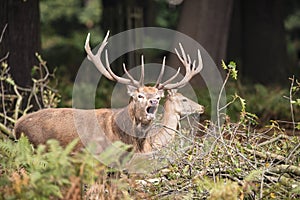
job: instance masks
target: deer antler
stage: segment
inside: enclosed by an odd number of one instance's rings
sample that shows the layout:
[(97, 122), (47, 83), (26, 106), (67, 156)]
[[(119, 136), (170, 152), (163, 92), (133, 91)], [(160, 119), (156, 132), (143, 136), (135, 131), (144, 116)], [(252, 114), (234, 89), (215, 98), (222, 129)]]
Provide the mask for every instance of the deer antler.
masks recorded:
[(164, 73), (165, 67), (165, 61), (166, 57), (164, 56), (161, 70), (159, 76), (155, 85), (155, 87), (159, 89), (163, 89), (165, 84), (169, 83), (170, 82), (174, 79), (176, 78), (180, 71), (180, 68), (178, 68), (178, 69), (175, 75), (174, 75), (166, 81), (163, 83), (162, 84), (160, 83)]
[[(87, 58), (91, 61), (104, 76), (111, 80), (116, 81), (122, 84), (131, 85), (137, 88), (144, 86), (144, 58), (145, 57), (141, 56), (141, 74), (139, 82), (131, 76), (126, 68), (125, 64), (123, 64), (123, 69), (128, 78), (124, 78), (116, 75), (112, 70), (109, 63), (107, 48), (105, 51), (105, 57), (106, 65), (105, 67), (101, 60), (101, 55), (104, 49), (107, 44), (107, 42), (109, 35), (109, 31), (108, 31), (96, 54), (94, 55), (91, 50), (89, 43), (90, 39), (90, 32), (87, 36), (85, 44), (85, 49), (87, 54)], [(160, 83), (164, 73), (165, 65), (165, 57), (164, 57), (162, 65), (161, 71), (155, 85), (156, 88), (169, 90), (170, 89), (180, 88), (187, 84), (191, 78), (195, 75), (200, 72), (203, 67), (202, 60), (200, 53), (200, 50), (198, 50), (198, 66), (195, 66), (197, 60), (194, 60), (192, 64), (190, 56), (186, 54), (180, 42), (179, 44), (182, 56), (179, 53), (175, 47), (175, 51), (179, 59), (185, 67), (186, 72), (184, 78), (180, 82), (174, 83), (169, 83), (176, 78), (180, 71), (179, 67), (176, 74), (171, 77), (166, 81), (164, 83)]]
[(104, 66), (101, 60), (101, 55), (103, 50), (107, 44), (108, 37), (109, 35), (109, 31), (108, 31), (105, 37), (96, 54), (94, 55), (91, 50), (89, 43), (90, 37), (90, 32), (87, 36), (85, 44), (85, 49), (87, 54), (87, 58), (91, 61), (104, 76), (111, 80), (116, 81), (122, 84), (129, 85), (131, 85), (138, 88), (144, 86), (144, 64), (143, 55), (142, 58), (142, 63), (141, 76), (139, 81), (135, 80), (129, 73), (126, 68), (124, 64), (123, 65), (124, 70), (129, 79), (117, 76), (111, 69), (108, 58), (108, 54), (106, 49), (105, 54), (106, 66)]
[(176, 78), (179, 73), (180, 69), (181, 68), (178, 69), (176, 74), (169, 79), (163, 83), (157, 83), (157, 85), (156, 86), (161, 89), (165, 89), (169, 90), (171, 89), (180, 88), (186, 85), (192, 77), (201, 71), (203, 67), (203, 64), (199, 48), (198, 51), (198, 64), (196, 67), (196, 61), (195, 59), (192, 63), (190, 57), (187, 53), (187, 56), (181, 44), (180, 42), (179, 45), (181, 52), (182, 55), (181, 56), (176, 48), (175, 47), (175, 51), (177, 55), (177, 56), (185, 68), (185, 74), (184, 78), (180, 81), (176, 83), (169, 83), (175, 78)]

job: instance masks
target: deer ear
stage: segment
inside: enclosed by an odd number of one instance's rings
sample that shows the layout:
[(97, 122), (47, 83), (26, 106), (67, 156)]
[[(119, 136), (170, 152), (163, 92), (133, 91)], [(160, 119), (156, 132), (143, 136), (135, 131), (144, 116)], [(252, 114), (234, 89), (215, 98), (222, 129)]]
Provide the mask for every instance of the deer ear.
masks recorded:
[(131, 85), (127, 85), (127, 92), (129, 96), (133, 97), (135, 93), (137, 90), (137, 88)]
[(177, 89), (169, 89), (171, 90), (167, 90), (168, 94), (168, 95), (172, 96), (177, 93)]

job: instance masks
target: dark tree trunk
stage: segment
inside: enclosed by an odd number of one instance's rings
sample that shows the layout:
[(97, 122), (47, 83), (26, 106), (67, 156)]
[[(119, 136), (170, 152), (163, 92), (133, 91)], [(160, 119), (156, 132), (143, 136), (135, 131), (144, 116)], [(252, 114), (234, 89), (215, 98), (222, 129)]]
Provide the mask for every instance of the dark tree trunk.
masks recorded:
[(254, 0), (250, 1), (242, 0), (235, 0), (233, 15), (228, 46), (228, 58), (232, 59), (238, 62), (239, 70), (243, 78), (249, 79), (251, 81), (266, 84), (279, 83), (287, 79), (287, 54), (283, 19), (284, 21), (284, 1), (278, 0)]
[(253, 0), (249, 1), (242, 1), (243, 17), (243, 28), (242, 32), (243, 36), (243, 46), (242, 50), (243, 54), (243, 75), (251, 79), (261, 83), (267, 84), (276, 82), (280, 82), (287, 79), (286, 75), (287, 65), (287, 59), (285, 35), (283, 22), (284, 18), (284, 1), (280, 0)]
[[(183, 6), (178, 27), (177, 30), (191, 37), (196, 40), (206, 49), (217, 65), (220, 65), (221, 60), (226, 58), (227, 42), (232, 9), (233, 5), (233, 0), (185, 0)], [(177, 62), (170, 60), (171, 66)], [(172, 59), (176, 60), (176, 57), (172, 56)]]
[(40, 28), (39, 21), (40, 17), (39, 12), (39, 0), (29, 0), (25, 1), (21, 0), (1, 0), (0, 5), (0, 21), (1, 29), (6, 23), (8, 26), (1, 45), (1, 55), (9, 51), (9, 57), (8, 62), (11, 69), (12, 76), (17, 84), (21, 86), (31, 86), (31, 70), (33, 66), (39, 64), (35, 56), (35, 53), (40, 51)]
[[(127, 30), (142, 27), (144, 26), (144, 14), (145, 6), (150, 1), (146, 0), (141, 1), (137, 0), (102, 0), (103, 7), (102, 26), (104, 31), (110, 30), (111, 35)], [(133, 52), (131, 52), (116, 61), (112, 66), (121, 66), (123, 63), (127, 63), (127, 66), (133, 66), (137, 65), (140, 61), (140, 55)], [(116, 67), (116, 71), (118, 71), (121, 75), (123, 71), (121, 67)]]

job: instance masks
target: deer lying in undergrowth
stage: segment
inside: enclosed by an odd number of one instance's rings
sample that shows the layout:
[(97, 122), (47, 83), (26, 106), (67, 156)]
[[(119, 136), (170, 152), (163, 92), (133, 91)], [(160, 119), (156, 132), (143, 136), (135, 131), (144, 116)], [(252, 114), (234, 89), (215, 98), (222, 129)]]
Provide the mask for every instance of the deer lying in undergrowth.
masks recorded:
[[(103, 50), (106, 47), (109, 31), (106, 36), (95, 55), (93, 54), (89, 45), (89, 41), (90, 35), (88, 34), (85, 45), (88, 58), (106, 78), (127, 85), (127, 91), (131, 98), (130, 102), (126, 107), (119, 109), (109, 109), (105, 108), (92, 110), (85, 110), (69, 108), (46, 109), (21, 117), (16, 124), (14, 132), (17, 138), (23, 133), (28, 137), (29, 141), (36, 145), (45, 143), (50, 139), (56, 139), (64, 146), (80, 136), (81, 141), (76, 148), (81, 148), (91, 142), (95, 142), (99, 148), (96, 152), (101, 152), (112, 142), (119, 140), (127, 144), (131, 144), (136, 152), (141, 152), (152, 151), (148, 141), (146, 142), (147, 136), (152, 126), (159, 103), (160, 99), (164, 96), (164, 91), (184, 87), (193, 76), (200, 72), (203, 66), (199, 49), (198, 52), (198, 64), (196, 67), (196, 61), (191, 62), (189, 55), (186, 55), (180, 43), (181, 55), (175, 49), (178, 57), (185, 67), (185, 75), (181, 81), (175, 83), (171, 83), (178, 75), (179, 71), (165, 82), (161, 83), (162, 78), (165, 66), (165, 58), (164, 58), (161, 71), (157, 80), (155, 86), (144, 86), (144, 62), (142, 57), (141, 75), (139, 81), (135, 80), (129, 73), (124, 65), (124, 71), (129, 78), (118, 77), (111, 69), (109, 63), (107, 49), (105, 53), (106, 65), (103, 64), (100, 58)], [(202, 112), (200, 108), (194, 108), (196, 112)], [(163, 130), (161, 134), (166, 134)]]

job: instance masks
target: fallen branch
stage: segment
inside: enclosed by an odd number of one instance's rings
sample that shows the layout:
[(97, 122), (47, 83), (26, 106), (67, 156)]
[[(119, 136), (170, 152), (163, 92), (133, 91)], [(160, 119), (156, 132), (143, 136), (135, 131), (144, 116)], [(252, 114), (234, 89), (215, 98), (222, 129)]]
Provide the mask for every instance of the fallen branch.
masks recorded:
[(10, 138), (12, 137), (12, 133), (11, 130), (8, 129), (4, 124), (0, 123), (0, 131)]
[(283, 176), (278, 177), (270, 176), (265, 176), (270, 180), (271, 180), (275, 182), (277, 182), (287, 187), (293, 188), (300, 187), (300, 182), (293, 180), (295, 179), (285, 177)]
[(280, 135), (274, 138), (272, 138), (268, 140), (257, 145), (258, 147), (262, 147), (263, 146), (268, 145), (277, 141), (281, 139), (288, 139), (289, 137), (287, 135), (281, 134)]
[(264, 153), (259, 151), (246, 148), (244, 148), (244, 150), (254, 155), (256, 155), (262, 158), (266, 159), (270, 158), (275, 159), (281, 161), (285, 160), (285, 157), (274, 153), (266, 152)]
[(300, 167), (292, 165), (279, 165), (275, 166), (269, 169), (269, 171), (275, 173), (279, 174), (284, 173), (291, 173), (297, 176), (300, 176)]

